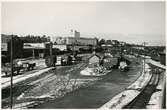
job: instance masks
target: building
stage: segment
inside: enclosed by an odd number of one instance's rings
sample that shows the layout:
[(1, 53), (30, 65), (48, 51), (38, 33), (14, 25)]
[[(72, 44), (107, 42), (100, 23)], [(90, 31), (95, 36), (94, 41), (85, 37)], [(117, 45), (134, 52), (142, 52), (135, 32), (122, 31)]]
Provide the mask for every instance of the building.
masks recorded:
[(66, 38), (65, 37), (57, 36), (58, 37), (54, 36), (50, 38), (52, 43), (59, 45), (63, 45), (66, 44)]
[(6, 56), (10, 56), (11, 52), (11, 38), (13, 38), (12, 42), (13, 40), (13, 47), (12, 45), (13, 49), (13, 56), (14, 58), (18, 58), (22, 57), (23, 49), (23, 42), (22, 41), (18, 36), (14, 35), (9, 35), (1, 34), (1, 54)]
[(103, 65), (105, 68), (110, 70), (112, 67), (116, 66), (118, 62), (118, 58), (114, 57), (111, 55), (108, 54), (104, 56), (103, 59)]
[(70, 34), (70, 38), (71, 37), (79, 38), (80, 36), (80, 32), (79, 32), (75, 30), (71, 30)]
[(74, 45), (72, 44), (79, 45), (93, 45), (93, 46), (97, 45), (97, 40), (94, 38), (83, 38), (79, 37), (81, 38), (70, 37), (66, 37), (66, 44), (69, 45)]
[(94, 54), (89, 58), (88, 62), (89, 60), (89, 65), (95, 66), (99, 66), (100, 65), (100, 61), (101, 57), (96, 54)]
[(8, 52), (7, 51), (8, 44), (6, 43), (1, 43), (1, 49), (2, 53), (4, 51)]
[(37, 57), (35, 56), (43, 58), (44, 57), (45, 47), (45, 43), (24, 43), (23, 50), (24, 48), (23, 52), (24, 50), (23, 55), (25, 57)]
[(97, 45), (97, 39), (95, 38), (90, 38), (80, 37), (80, 32), (78, 32), (75, 30), (76, 31), (71, 30), (71, 32), (69, 36), (67, 37), (59, 37), (61, 36), (57, 37), (51, 37), (51, 42), (55, 43), (56, 44), (63, 45), (61, 44), (70, 45), (84, 45), (82, 46), (86, 45), (90, 45), (94, 46)]
[(94, 51), (90, 57), (88, 59), (89, 67), (96, 67), (102, 65), (103, 60), (104, 56), (104, 54), (102, 53), (97, 53)]
[(51, 48), (55, 49), (56, 48), (60, 50), (61, 51), (67, 51), (67, 45), (53, 45), (53, 47)]
[(164, 50), (164, 51), (159, 53), (160, 55), (160, 62), (161, 64), (166, 65), (166, 50)]
[(142, 46), (135, 46), (131, 48), (139, 50), (144, 50), (144, 47)]

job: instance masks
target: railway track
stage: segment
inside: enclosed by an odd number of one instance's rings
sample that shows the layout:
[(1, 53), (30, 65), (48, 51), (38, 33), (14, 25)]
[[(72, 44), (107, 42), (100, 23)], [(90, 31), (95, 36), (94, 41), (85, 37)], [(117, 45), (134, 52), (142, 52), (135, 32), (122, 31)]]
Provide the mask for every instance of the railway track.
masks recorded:
[(151, 73), (153, 74), (147, 86), (142, 90), (140, 94), (127, 105), (124, 106), (123, 109), (132, 109), (130, 108), (137, 109), (145, 109), (147, 104), (148, 103), (150, 99), (152, 94), (155, 92), (156, 88), (157, 85), (159, 81), (159, 76), (160, 76), (157, 72), (153, 73), (155, 72)]

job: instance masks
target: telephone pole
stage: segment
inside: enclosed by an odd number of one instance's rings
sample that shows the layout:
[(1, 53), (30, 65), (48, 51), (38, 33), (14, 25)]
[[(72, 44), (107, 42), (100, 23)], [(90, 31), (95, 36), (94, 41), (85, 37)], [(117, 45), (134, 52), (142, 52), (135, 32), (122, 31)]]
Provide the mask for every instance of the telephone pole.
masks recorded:
[(11, 37), (11, 60), (10, 58), (11, 64), (11, 80), (10, 93), (10, 100), (11, 104), (10, 102), (10, 107), (12, 110), (13, 100), (13, 89), (12, 91), (13, 87), (13, 34)]
[(35, 49), (33, 47), (32, 52), (33, 50), (33, 58), (35, 58)]
[(50, 42), (50, 47), (49, 45), (50, 49), (50, 56), (52, 56), (52, 42)]
[(145, 48), (146, 42), (143, 43), (144, 47), (144, 64), (143, 69), (145, 74)]

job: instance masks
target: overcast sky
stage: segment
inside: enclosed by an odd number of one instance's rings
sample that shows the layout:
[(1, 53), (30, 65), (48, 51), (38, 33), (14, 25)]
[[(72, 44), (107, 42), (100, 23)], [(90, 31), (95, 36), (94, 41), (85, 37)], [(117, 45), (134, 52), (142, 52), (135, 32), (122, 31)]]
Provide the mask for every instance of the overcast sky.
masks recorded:
[(27, 34), (36, 35), (47, 35), (52, 36), (65, 35), (69, 33), (71, 29), (75, 29), (81, 32), (81, 36), (90, 37), (97, 37), (109, 39), (115, 39), (132, 42), (136, 43), (136, 41), (140, 43), (144, 41), (155, 43), (157, 45), (165, 44), (165, 2), (2, 2), (2, 33), (7, 34), (29, 35)]

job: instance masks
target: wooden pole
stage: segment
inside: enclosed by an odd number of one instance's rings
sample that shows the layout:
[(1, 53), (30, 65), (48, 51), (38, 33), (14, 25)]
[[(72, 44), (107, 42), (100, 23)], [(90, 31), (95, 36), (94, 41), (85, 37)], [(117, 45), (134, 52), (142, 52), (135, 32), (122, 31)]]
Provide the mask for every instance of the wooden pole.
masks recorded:
[[(144, 69), (143, 67), (144, 70), (144, 74), (145, 72), (145, 51), (144, 54)], [(144, 51), (145, 49), (146, 41), (145, 43), (144, 41)]]
[(33, 58), (35, 58), (35, 50), (33, 48)]
[(13, 100), (13, 89), (12, 91), (13, 87), (13, 34), (11, 37), (11, 80), (10, 93), (10, 100), (11, 104), (10, 102), (10, 107), (12, 110)]
[(50, 56), (52, 56), (52, 43), (50, 41)]
[(161, 105), (161, 109), (166, 109), (166, 75), (165, 77), (166, 73), (165, 75), (166, 72), (164, 72), (163, 85), (162, 94)]

